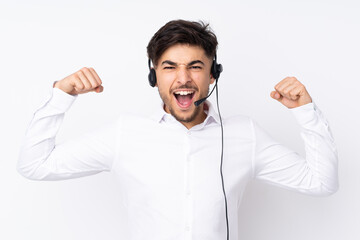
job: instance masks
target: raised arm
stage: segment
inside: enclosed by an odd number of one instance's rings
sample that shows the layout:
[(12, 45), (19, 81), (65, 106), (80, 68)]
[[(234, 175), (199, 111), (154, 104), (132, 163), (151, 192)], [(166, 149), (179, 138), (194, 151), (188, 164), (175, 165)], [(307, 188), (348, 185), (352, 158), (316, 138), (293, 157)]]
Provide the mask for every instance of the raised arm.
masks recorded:
[(81, 136), (76, 137), (60, 144), (55, 144), (56, 135), (60, 128), (66, 111), (69, 109), (79, 94), (86, 93), (90, 91), (100, 92), (104, 89), (101, 85), (101, 80), (93, 69), (84, 68), (79, 71), (55, 83), (52, 94), (46, 103), (36, 110), (30, 123), (23, 140), (18, 160), (17, 169), (22, 175), (30, 179), (37, 180), (56, 180), (80, 177), (110, 170), (116, 154), (117, 122), (116, 119), (110, 123)]
[(257, 124), (253, 122), (254, 142), (254, 174), (255, 178), (259, 179), (278, 186), (308, 194), (314, 195), (325, 196), (336, 192), (338, 188), (338, 159), (336, 147), (327, 121), (321, 111), (312, 101), (310, 96), (303, 85), (295, 78), (286, 78), (275, 86), (275, 90), (270, 95), (277, 100), (290, 109), (301, 127), (301, 136), (305, 145), (306, 156), (304, 157), (289, 149), (283, 145), (275, 141)]

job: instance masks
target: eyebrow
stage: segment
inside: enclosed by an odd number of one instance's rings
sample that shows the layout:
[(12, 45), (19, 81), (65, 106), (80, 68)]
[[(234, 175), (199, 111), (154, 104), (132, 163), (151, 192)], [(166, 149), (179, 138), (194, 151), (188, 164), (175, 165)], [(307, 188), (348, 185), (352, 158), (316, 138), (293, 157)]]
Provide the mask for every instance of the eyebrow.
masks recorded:
[[(199, 64), (206, 65), (200, 60), (194, 60), (187, 64), (187, 66), (191, 66), (195, 64)], [(166, 60), (162, 62), (161, 65), (168, 64), (173, 66), (177, 66), (178, 64), (174, 62), (169, 60)]]

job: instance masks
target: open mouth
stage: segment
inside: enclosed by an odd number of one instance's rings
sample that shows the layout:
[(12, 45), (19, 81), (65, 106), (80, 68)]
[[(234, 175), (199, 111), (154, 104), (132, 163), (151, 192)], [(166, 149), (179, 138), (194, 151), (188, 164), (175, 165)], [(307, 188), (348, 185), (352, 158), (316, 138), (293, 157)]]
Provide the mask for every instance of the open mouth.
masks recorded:
[(182, 108), (189, 108), (191, 105), (193, 101), (195, 91), (193, 90), (177, 90), (173, 93), (174, 95), (176, 100), (179, 107)]

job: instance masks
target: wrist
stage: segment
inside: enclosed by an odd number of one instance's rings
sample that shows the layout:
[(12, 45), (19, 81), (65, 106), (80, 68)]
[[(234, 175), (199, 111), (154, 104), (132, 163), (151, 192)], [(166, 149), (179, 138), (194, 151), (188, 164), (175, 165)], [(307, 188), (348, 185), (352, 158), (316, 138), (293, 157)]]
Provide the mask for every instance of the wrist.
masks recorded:
[(65, 92), (66, 92), (61, 86), (61, 81), (56, 81), (53, 85), (54, 88), (57, 88)]
[(70, 90), (63, 86), (62, 81), (63, 80), (57, 81), (56, 81), (53, 85), (54, 88), (57, 88), (68, 94), (72, 95), (73, 95)]

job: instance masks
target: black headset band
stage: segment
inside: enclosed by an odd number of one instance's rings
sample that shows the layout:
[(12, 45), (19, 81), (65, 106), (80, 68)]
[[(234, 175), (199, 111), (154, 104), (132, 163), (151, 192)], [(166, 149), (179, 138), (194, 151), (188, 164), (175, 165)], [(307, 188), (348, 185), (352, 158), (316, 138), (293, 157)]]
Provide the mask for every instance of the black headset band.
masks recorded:
[[(217, 63), (217, 57), (216, 52), (211, 66), (211, 71), (210, 69), (212, 76), (216, 79), (216, 83), (217, 81), (223, 69), (222, 70), (222, 65)], [(149, 70), (148, 79), (150, 86), (155, 87), (157, 79), (156, 78), (156, 73), (154, 68), (151, 68), (151, 61), (152, 61), (149, 57), (148, 59), (148, 64)]]
[(149, 71), (151, 68), (151, 59), (149, 57), (148, 62)]

